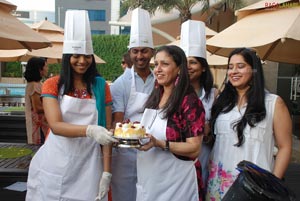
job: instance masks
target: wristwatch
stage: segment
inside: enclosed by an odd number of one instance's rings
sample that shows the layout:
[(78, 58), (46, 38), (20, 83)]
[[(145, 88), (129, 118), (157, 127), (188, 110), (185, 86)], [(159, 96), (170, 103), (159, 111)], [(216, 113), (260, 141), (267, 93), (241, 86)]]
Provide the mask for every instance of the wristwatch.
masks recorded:
[(169, 141), (168, 140), (164, 141), (166, 142), (164, 150), (167, 151), (171, 150), (170, 149), (169, 145)]

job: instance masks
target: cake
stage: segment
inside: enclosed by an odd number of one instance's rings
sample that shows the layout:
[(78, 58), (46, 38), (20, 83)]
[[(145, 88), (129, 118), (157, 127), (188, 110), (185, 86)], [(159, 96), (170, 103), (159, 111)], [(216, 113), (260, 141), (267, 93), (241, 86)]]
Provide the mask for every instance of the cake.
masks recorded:
[(132, 122), (127, 121), (123, 122), (120, 122), (116, 123), (115, 131), (114, 132), (114, 136), (120, 138), (141, 138), (145, 136), (146, 132), (144, 126), (141, 125), (140, 122)]

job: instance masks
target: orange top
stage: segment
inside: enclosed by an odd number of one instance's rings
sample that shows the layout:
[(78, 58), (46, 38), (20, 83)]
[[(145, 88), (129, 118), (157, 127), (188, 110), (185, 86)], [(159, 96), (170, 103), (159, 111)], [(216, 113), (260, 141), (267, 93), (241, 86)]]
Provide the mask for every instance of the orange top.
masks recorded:
[[(59, 93), (58, 94), (58, 90), (57, 85), (59, 80), (59, 76), (55, 76), (48, 79), (43, 83), (41, 96), (44, 97), (52, 97), (57, 98)], [(75, 91), (68, 94), (69, 96), (76, 97), (84, 99), (90, 99), (92, 98), (90, 94), (88, 94), (86, 90), (76, 90), (75, 88)], [(107, 105), (112, 103), (112, 99), (109, 86), (106, 82), (105, 91), (105, 101), (106, 105)]]

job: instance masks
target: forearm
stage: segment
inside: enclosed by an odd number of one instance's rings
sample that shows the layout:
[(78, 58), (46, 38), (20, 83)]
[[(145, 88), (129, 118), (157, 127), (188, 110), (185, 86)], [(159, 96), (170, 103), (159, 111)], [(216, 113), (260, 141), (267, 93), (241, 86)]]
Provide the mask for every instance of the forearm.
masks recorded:
[(112, 127), (112, 111), (111, 106), (107, 106), (105, 107), (106, 113), (106, 127), (109, 131)]
[(71, 124), (64, 122), (56, 122), (54, 123), (49, 123), (51, 130), (54, 134), (67, 137), (86, 137), (86, 133), (87, 125), (77, 125)]
[(292, 150), (292, 123), (290, 115), (288, 109), (285, 104), (283, 100), (279, 96), (276, 101), (275, 108), (273, 123), (274, 134), (275, 136), (276, 144), (278, 147), (278, 152), (276, 158), (273, 172), (278, 178), (282, 178), (283, 177), (286, 170), (290, 161)]
[(110, 145), (104, 145), (103, 147), (102, 145), (103, 161), (103, 171), (106, 172), (111, 172), (111, 162), (112, 150), (112, 146)]
[(122, 112), (115, 112), (115, 114), (114, 112), (112, 116), (113, 118), (113, 126), (112, 124), (113, 128), (114, 128), (116, 124), (116, 123), (121, 122), (125, 121), (124, 120), (124, 113)]
[(279, 148), (279, 150), (276, 156), (276, 158), (273, 173), (276, 176), (281, 179), (282, 178), (283, 178), (287, 168), (290, 162), (291, 155), (292, 151), (291, 148), (287, 147), (283, 147), (285, 148)]
[[(200, 153), (202, 140), (202, 136), (197, 136), (199, 137), (193, 137), (195, 138), (191, 141), (192, 140), (187, 140), (187, 142), (173, 142), (169, 141), (169, 151), (177, 155), (185, 156), (187, 157), (194, 158), (198, 157), (199, 153)], [(165, 149), (166, 145), (166, 141), (164, 140), (156, 140), (156, 142), (155, 146), (160, 148)]]

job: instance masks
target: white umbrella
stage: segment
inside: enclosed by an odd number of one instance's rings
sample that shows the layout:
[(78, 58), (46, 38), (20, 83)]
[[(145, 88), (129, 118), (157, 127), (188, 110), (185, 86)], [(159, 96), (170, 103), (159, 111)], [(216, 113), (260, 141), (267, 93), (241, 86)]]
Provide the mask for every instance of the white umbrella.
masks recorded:
[(16, 6), (4, 0), (0, 0), (0, 28), (1, 26), (0, 33), (0, 49), (6, 50), (13, 49), (23, 49), (25, 48), (29, 50), (43, 48), (50, 46), (51, 42), (44, 37), (40, 35), (34, 31), (15, 17), (10, 14), (11, 11), (16, 9)]
[(238, 47), (251, 47), (256, 49), (262, 60), (267, 60), (287, 63), (300, 64), (300, 6), (293, 7), (283, 6), (277, 5), (279, 6), (272, 8), (255, 8), (247, 11), (249, 15), (245, 15), (246, 9), (241, 9), (239, 13), (243, 13), (243, 17), (238, 21), (226, 29), (207, 40), (207, 48), (211, 53), (227, 57), (232, 50)]
[[(8, 62), (13, 61), (27, 61), (32, 57), (44, 57), (48, 58), (48, 63), (59, 63), (61, 62), (63, 46), (63, 42), (64, 36), (63, 34), (64, 30), (60, 27), (46, 20), (31, 25), (31, 28), (52, 42), (52, 47), (42, 48), (44, 49), (32, 50), (31, 52), (25, 49), (19, 50), (0, 50), (0, 61), (4, 61)], [(97, 63), (102, 64), (100, 63), (105, 63), (105, 61), (96, 55), (94, 54), (96, 62)]]

